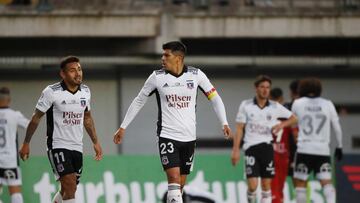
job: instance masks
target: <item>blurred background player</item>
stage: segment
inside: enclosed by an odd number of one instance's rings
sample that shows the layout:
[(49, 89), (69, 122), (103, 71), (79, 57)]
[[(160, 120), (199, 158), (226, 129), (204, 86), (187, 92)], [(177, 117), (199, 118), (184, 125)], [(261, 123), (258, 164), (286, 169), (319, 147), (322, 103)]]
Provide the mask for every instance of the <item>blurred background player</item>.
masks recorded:
[[(298, 134), (298, 130), (297, 126), (292, 126), (284, 129), (284, 133), (290, 134), (288, 136), (289, 161), (288, 172), (288, 176), (290, 176), (294, 182), (293, 178), (294, 168), (295, 165), (294, 160), (296, 149), (296, 142)], [(293, 102), (299, 97), (298, 91), (299, 81), (300, 80), (296, 79), (291, 82), (289, 86), (290, 93), (290, 97), (291, 101), (290, 102), (286, 102), (284, 105), (287, 109), (291, 110)]]
[(33, 115), (26, 132), (26, 136), (23, 144), (20, 150), (20, 156), (25, 161), (28, 157), (30, 153), (30, 141), (43, 115), (47, 113), (47, 147), (48, 157), (54, 173), (56, 180), (61, 182), (60, 192), (56, 193), (52, 203), (75, 203), (75, 194), (83, 169), (83, 156), (82, 152), (83, 148), (83, 128), (84, 126), (93, 143), (93, 147), (96, 154), (95, 160), (102, 160), (102, 150), (99, 141), (97, 137), (93, 119), (90, 112), (90, 102), (91, 94), (88, 86), (82, 84), (83, 74), (79, 58), (72, 56), (68, 56), (63, 59), (60, 64), (60, 74), (62, 81), (46, 87), (43, 91), (36, 105), (35, 113)]
[(299, 134), (297, 142), (297, 149), (295, 159), (295, 169), (294, 174), (296, 190), (296, 199), (297, 203), (307, 203), (306, 186), (309, 175), (313, 172), (316, 174), (316, 178), (320, 181), (326, 201), (328, 203), (335, 203), (336, 199), (336, 192), (332, 182), (332, 169), (329, 143), (330, 145), (331, 127), (332, 127), (336, 136), (337, 146), (335, 153), (336, 160), (341, 160), (342, 156), (342, 132), (339, 121), (339, 118), (334, 105), (331, 101), (321, 97), (322, 87), (320, 80), (316, 78), (307, 78), (300, 81), (299, 86), (299, 94), (300, 98), (294, 101), (292, 108), (293, 113), (299, 117)]
[(162, 69), (156, 70), (149, 76), (140, 92), (130, 105), (123, 121), (120, 127), (116, 132), (114, 136), (114, 144), (120, 144), (125, 134), (125, 129), (135, 117), (146, 102), (148, 97), (155, 93), (157, 98), (159, 109), (158, 127), (157, 131), (159, 139), (159, 148), (160, 158), (168, 180), (168, 188), (167, 203), (182, 203), (181, 191), (185, 184), (187, 176), (192, 169), (196, 142), (196, 100), (198, 88), (200, 89), (212, 104), (222, 126), (225, 137), (228, 138), (231, 133), (228, 124), (224, 105), (216, 90), (207, 77), (200, 69), (185, 65), (184, 60), (186, 52), (186, 48), (184, 44), (178, 41), (173, 41), (163, 44)]
[[(269, 100), (271, 84), (272, 82), (270, 77), (263, 75), (259, 75), (254, 83), (256, 95), (253, 99), (244, 100), (240, 105), (236, 119), (236, 132), (233, 143), (233, 148), (231, 157), (233, 166), (237, 164), (240, 158), (240, 144), (245, 130), (244, 143), (243, 147), (245, 151), (245, 169), (247, 177), (248, 190), (247, 197), (249, 203), (256, 203), (256, 191), (258, 184), (258, 178), (261, 177), (261, 186), (262, 192), (261, 203), (272, 203), (271, 185), (271, 181), (275, 174), (274, 161), (274, 152), (272, 144), (273, 138), (272, 134), (277, 134), (285, 127), (295, 124), (297, 120), (293, 113), (277, 102), (271, 101)], [(279, 122), (278, 118), (286, 118), (286, 120)]]
[[(289, 157), (289, 139), (291, 135), (290, 130), (291, 132), (291, 127), (285, 127), (282, 132), (281, 136), (279, 138), (274, 135), (274, 141), (273, 145), (274, 149), (274, 155), (275, 175), (271, 182), (272, 200), (273, 203), (282, 203), (284, 198), (283, 190), (287, 175), (288, 175)], [(270, 92), (270, 99), (277, 102), (282, 105), (284, 104), (283, 91), (279, 88), (273, 88)], [(278, 118), (279, 121), (286, 120), (286, 118)]]
[(0, 191), (3, 184), (8, 187), (11, 198), (11, 203), (23, 203), (23, 197), (21, 193), (21, 187), (22, 183), (21, 176), (21, 171), (19, 165), (17, 135), (17, 128), (19, 127), (26, 128), (29, 122), (29, 120), (23, 116), (23, 114), (10, 108), (10, 103), (11, 101), (9, 88), (3, 86), (0, 90)]

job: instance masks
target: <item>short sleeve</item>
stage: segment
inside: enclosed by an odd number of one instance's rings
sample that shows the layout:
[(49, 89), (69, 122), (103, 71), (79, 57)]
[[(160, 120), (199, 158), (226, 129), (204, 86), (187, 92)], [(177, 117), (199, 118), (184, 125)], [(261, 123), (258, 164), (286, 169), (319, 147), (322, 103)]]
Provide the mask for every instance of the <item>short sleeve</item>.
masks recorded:
[(53, 102), (53, 98), (52, 94), (53, 92), (51, 88), (49, 87), (48, 87), (44, 89), (36, 105), (36, 109), (37, 109), (44, 113), (52, 106)]
[(150, 96), (156, 88), (156, 76), (154, 71), (147, 79), (144, 84), (144, 85), (141, 90), (140, 93), (140, 94), (144, 94), (146, 96)]
[(29, 123), (29, 121), (21, 112), (17, 112), (17, 120), (18, 126), (19, 126), (23, 128), (27, 128), (27, 127)]
[(277, 103), (278, 113), (279, 114), (278, 117), (281, 118), (290, 118), (293, 113), (290, 111), (285, 107), (279, 103)]
[(335, 107), (333, 103), (330, 101), (329, 100), (329, 104), (328, 107), (329, 105), (330, 118), (332, 122), (337, 122), (339, 121), (339, 117)]
[(298, 100), (295, 100), (292, 105), (291, 110), (295, 115), (299, 114), (297, 113), (298, 105)]
[(246, 123), (247, 121), (246, 113), (245, 108), (245, 103), (244, 101), (240, 104), (236, 118), (235, 122), (236, 121), (238, 123)]

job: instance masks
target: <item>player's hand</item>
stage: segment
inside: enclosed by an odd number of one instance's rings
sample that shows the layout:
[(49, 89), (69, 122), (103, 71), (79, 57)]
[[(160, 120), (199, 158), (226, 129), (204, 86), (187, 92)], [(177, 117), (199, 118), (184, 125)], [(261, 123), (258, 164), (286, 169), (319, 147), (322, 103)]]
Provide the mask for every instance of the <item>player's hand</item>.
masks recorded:
[(238, 149), (233, 149), (232, 152), (231, 157), (231, 161), (233, 166), (236, 166), (240, 159), (240, 150)]
[(342, 148), (336, 148), (335, 153), (334, 155), (337, 161), (343, 160), (342, 159), (343, 155)]
[(225, 139), (230, 139), (232, 136), (231, 130), (228, 125), (224, 125), (223, 127), (223, 131)]
[(282, 123), (279, 123), (277, 124), (272, 127), (272, 131), (271, 132), (275, 135), (276, 135), (281, 131), (283, 130), (284, 126), (283, 127)]
[(125, 130), (124, 128), (120, 128), (115, 132), (114, 136), (113, 141), (115, 144), (119, 144), (121, 143), (123, 138), (125, 134)]
[(97, 143), (93, 145), (94, 151), (95, 151), (95, 155), (94, 159), (97, 161), (99, 161), (103, 158), (103, 154), (101, 146), (98, 141)]
[(30, 150), (29, 143), (23, 143), (19, 151), (20, 156), (23, 161), (25, 161), (29, 158)]

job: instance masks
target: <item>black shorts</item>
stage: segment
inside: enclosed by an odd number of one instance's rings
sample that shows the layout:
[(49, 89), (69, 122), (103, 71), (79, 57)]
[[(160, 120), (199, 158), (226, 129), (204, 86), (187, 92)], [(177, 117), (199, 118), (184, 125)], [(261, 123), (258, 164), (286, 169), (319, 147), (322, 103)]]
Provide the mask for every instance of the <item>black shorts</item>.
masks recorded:
[(14, 186), (21, 185), (22, 183), (21, 175), (21, 171), (20, 167), (15, 167), (17, 168), (0, 168), (0, 187), (1, 185)]
[(316, 178), (320, 180), (331, 180), (332, 174), (332, 168), (330, 156), (314, 155), (308, 154), (296, 153), (295, 158), (295, 162), (294, 177), (301, 180), (305, 181), (307, 180), (309, 175), (314, 171), (316, 175)]
[(82, 153), (74, 150), (62, 149), (51, 149), (53, 150), (48, 150), (48, 157), (54, 173), (56, 180), (60, 179), (59, 178), (68, 174), (75, 173), (77, 178), (77, 184), (79, 183), (82, 171), (83, 161), (83, 157)]
[(186, 142), (182, 142), (165, 138), (159, 137), (158, 145), (159, 149), (160, 157), (162, 165), (164, 170), (175, 167), (180, 167), (180, 173), (183, 174), (189, 174), (192, 169), (194, 157), (194, 153), (196, 144), (196, 141)]
[(262, 143), (261, 144), (255, 145), (248, 148), (245, 152), (245, 163), (246, 167), (245, 168), (246, 174), (248, 178), (253, 177), (271, 178), (274, 177), (275, 173), (274, 160), (274, 153), (272, 144)]

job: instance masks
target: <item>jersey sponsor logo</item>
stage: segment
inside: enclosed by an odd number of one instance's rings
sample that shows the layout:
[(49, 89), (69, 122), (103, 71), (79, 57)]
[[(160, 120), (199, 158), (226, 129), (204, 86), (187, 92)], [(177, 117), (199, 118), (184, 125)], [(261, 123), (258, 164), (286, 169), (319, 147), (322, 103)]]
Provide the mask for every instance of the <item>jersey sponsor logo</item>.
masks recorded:
[(180, 96), (176, 94), (172, 94), (168, 95), (165, 95), (167, 103), (168, 103), (168, 107), (172, 107), (178, 109), (188, 108), (191, 100), (191, 96)]
[(80, 125), (81, 123), (82, 118), (83, 120), (83, 113), (67, 112), (63, 112), (63, 124), (68, 125)]
[(267, 135), (272, 136), (271, 132), (271, 128), (267, 126), (259, 125), (261, 124), (252, 123), (248, 123), (247, 127), (248, 125), (247, 131), (248, 129), (250, 133), (252, 133), (262, 135)]

